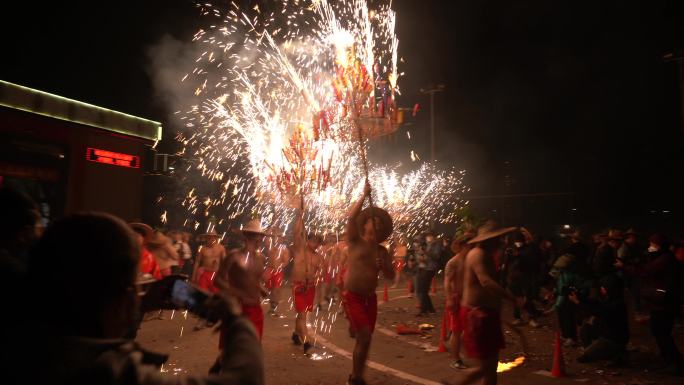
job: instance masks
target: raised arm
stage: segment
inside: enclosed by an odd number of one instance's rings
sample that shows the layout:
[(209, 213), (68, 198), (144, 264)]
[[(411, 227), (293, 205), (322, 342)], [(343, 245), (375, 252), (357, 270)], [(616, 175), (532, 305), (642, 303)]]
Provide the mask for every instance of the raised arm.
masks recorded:
[(306, 238), (303, 215), (304, 217), (304, 203), (302, 198), (301, 202), (296, 214), (295, 222), (293, 230), (293, 244), (295, 252), (299, 252), (304, 246)]
[(360, 213), (364, 202), (366, 197), (370, 195), (371, 189), (368, 181), (366, 181), (362, 197), (351, 207), (350, 211), (346, 230), (347, 238), (348, 242), (356, 242), (360, 237), (357, 222), (358, 217)]

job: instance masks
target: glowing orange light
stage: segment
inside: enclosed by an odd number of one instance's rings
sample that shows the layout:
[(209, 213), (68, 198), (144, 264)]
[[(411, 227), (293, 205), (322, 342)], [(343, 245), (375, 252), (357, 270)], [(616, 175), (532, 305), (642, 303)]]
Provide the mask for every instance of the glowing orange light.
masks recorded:
[(89, 161), (114, 165), (123, 167), (134, 168), (140, 168), (140, 157), (136, 155), (132, 155), (114, 152), (95, 148), (87, 148), (86, 159)]

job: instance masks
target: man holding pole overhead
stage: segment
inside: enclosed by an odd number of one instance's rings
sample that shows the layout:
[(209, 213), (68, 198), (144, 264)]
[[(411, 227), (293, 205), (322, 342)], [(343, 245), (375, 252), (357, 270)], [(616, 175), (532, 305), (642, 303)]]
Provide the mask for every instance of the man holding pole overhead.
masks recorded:
[(392, 230), (392, 219), (385, 210), (371, 206), (362, 211), (361, 209), (366, 198), (370, 198), (371, 188), (367, 181), (362, 198), (352, 207), (347, 224), (347, 240), (348, 244), (346, 266), (347, 270), (344, 277), (343, 305), (352, 329), (356, 336), (356, 343), (353, 354), (353, 369), (348, 381), (348, 385), (362, 385), (366, 384), (363, 377), (377, 315), (377, 299), (375, 291), (378, 283), (378, 275), (381, 270), (385, 278), (392, 280), (395, 274), (390, 256), (386, 248), (379, 244), (390, 237)]

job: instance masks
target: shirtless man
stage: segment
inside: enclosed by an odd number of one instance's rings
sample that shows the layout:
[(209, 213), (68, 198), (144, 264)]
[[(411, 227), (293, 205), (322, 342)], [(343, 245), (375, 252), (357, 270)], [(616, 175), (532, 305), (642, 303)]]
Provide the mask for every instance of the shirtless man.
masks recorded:
[(308, 339), (308, 333), (306, 323), (308, 313), (312, 311), (314, 302), (317, 283), (321, 275), (321, 256), (315, 251), (321, 246), (321, 241), (320, 237), (314, 234), (305, 235), (303, 217), (303, 201), (294, 225), (293, 239), (294, 264), (292, 273), (293, 287), (293, 294), (296, 313), (295, 329), (292, 335), (292, 340), (295, 345), (302, 345), (305, 353), (313, 346)]
[(284, 268), (289, 262), (290, 258), (290, 254), (288, 249), (284, 242), (282, 237), (278, 236), (271, 240), (266, 251), (266, 266), (263, 278), (266, 288), (269, 292), (269, 306), (270, 304), (269, 314), (273, 315), (277, 315), (276, 311), (280, 300), (280, 290), (284, 277)]
[(460, 353), (462, 328), (459, 318), (460, 304), (463, 292), (463, 285), (464, 261), (466, 256), (473, 246), (466, 243), (475, 236), (475, 232), (465, 232), (464, 234), (454, 239), (451, 244), (450, 248), (454, 256), (448, 261), (445, 267), (444, 281), (444, 285), (446, 296), (446, 307), (448, 326), (451, 333), (449, 341), (449, 350), (452, 356), (453, 360), (449, 367), (455, 369), (463, 369), (467, 368), (463, 362)]
[(393, 262), (395, 269), (396, 274), (392, 288), (396, 288), (398, 285), (401, 278), (401, 274), (403, 270), (406, 265), (406, 257), (408, 253), (408, 241), (402, 237), (398, 241), (395, 245), (393, 255)]
[(364, 372), (377, 315), (377, 299), (375, 291), (378, 284), (378, 275), (381, 270), (386, 279), (394, 279), (394, 271), (391, 258), (385, 247), (379, 244), (390, 236), (392, 231), (392, 224), (391, 219), (384, 210), (372, 207), (361, 211), (364, 200), (371, 194), (370, 184), (366, 183), (362, 198), (352, 207), (347, 224), (347, 234), (346, 273), (344, 279), (343, 304), (352, 329), (356, 336), (356, 343), (353, 354), (353, 368), (348, 380), (347, 385), (365, 385)]
[(475, 365), (459, 383), (464, 384), (479, 383), (485, 385), (497, 384), (497, 366), (499, 355), (499, 350), (505, 346), (501, 325), (501, 305), (502, 299), (508, 300), (515, 304), (516, 298), (499, 285), (495, 278), (495, 255), (500, 252), (502, 244), (501, 237), (506, 234), (515, 231), (515, 227), (500, 229), (493, 222), (489, 222), (478, 229), (478, 235), (467, 243), (475, 247), (468, 252), (465, 260), (464, 273), (464, 285), (460, 311), (460, 319), (463, 329), (463, 346), (467, 357), (474, 359)]
[(221, 262), (226, 256), (226, 251), (223, 245), (219, 244), (219, 235), (212, 231), (201, 236), (203, 244), (199, 249), (192, 277), (192, 281), (197, 283), (198, 286), (213, 293), (217, 293), (218, 291), (213, 282), (217, 271)]
[[(262, 296), (266, 296), (267, 292), (262, 285), (262, 277), (265, 265), (265, 257), (260, 249), (266, 234), (261, 227), (259, 218), (249, 221), (239, 232), (244, 238), (244, 247), (231, 250), (220, 265), (215, 282), (215, 286), (224, 292), (238, 299), (242, 309), (242, 314), (252, 322), (260, 340), (263, 334), (263, 326), (264, 318), (261, 303)], [(219, 347), (223, 348), (223, 335), (219, 341)], [(235, 287), (244, 288), (239, 290)]]

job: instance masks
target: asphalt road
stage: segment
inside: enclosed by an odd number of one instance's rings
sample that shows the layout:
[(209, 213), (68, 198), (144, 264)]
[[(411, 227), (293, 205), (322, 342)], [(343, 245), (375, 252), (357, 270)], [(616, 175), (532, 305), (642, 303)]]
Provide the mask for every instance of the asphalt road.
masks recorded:
[[(444, 299), (440, 287), (433, 298), (438, 314), (428, 317), (416, 317), (416, 300), (408, 297), (405, 289), (389, 289), (390, 302), (382, 303), (383, 292), (378, 290), (379, 306), (378, 322), (372, 345), (367, 379), (369, 384), (414, 384), (433, 385), (441, 383), (457, 384), (463, 373), (449, 368), (450, 354), (436, 351), (438, 346)], [(348, 323), (335, 304), (311, 316), (309, 323), (316, 328), (315, 340), (317, 347), (306, 356), (300, 347), (293, 346), (290, 339), (294, 323), (294, 313), (291, 309), (288, 289), (283, 289), (280, 317), (265, 315), (264, 337), (262, 342), (266, 367), (266, 380), (269, 385), (285, 385), (344, 384), (351, 370), (351, 357), (355, 341), (347, 334)], [(556, 315), (550, 315), (543, 319), (541, 328), (520, 327), (528, 339), (530, 353), (523, 365), (499, 374), (499, 382), (503, 384), (555, 384), (585, 382), (593, 384), (680, 384), (681, 379), (657, 374), (644, 369), (657, 361), (657, 350), (646, 325), (633, 325), (630, 347), (632, 364), (629, 368), (612, 369), (603, 364), (579, 364), (575, 362), (580, 349), (568, 348), (563, 349), (568, 377), (559, 379), (546, 376), (541, 372), (551, 370)], [(163, 320), (152, 319), (143, 323), (138, 338), (144, 347), (157, 351), (170, 353), (170, 359), (162, 369), (170, 374), (206, 373), (218, 353), (218, 336), (209, 328), (192, 331), (198, 320), (188, 313), (165, 311)], [(505, 327), (507, 346), (501, 353), (501, 361), (509, 362), (522, 355), (521, 339)], [(425, 323), (434, 325), (435, 329), (422, 336), (416, 335), (398, 336), (395, 331), (398, 323), (413, 327)], [(680, 328), (674, 331), (679, 342), (684, 342), (684, 331)], [(512, 312), (508, 308), (504, 314), (504, 319), (512, 320)]]

